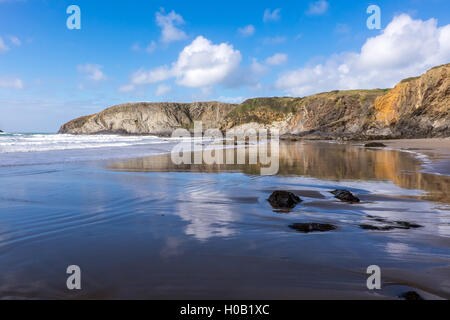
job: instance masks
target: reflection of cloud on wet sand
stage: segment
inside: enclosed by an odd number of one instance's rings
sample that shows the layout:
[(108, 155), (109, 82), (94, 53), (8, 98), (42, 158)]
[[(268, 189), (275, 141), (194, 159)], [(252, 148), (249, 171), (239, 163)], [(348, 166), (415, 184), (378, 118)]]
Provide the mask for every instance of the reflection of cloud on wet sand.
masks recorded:
[[(223, 194), (217, 190), (217, 181), (211, 181), (210, 183), (206, 182), (198, 185), (190, 185), (182, 192), (177, 195), (174, 214), (179, 216), (185, 221), (190, 223), (185, 229), (185, 233), (200, 240), (206, 240), (215, 237), (230, 237), (236, 232), (229, 227), (230, 223), (235, 221), (240, 217), (237, 213), (233, 211), (229, 203), (223, 201)], [(213, 175), (208, 179), (216, 180)], [(222, 199), (221, 201), (214, 199)]]
[(412, 248), (406, 244), (398, 242), (390, 242), (386, 244), (386, 252), (395, 257), (405, 257), (413, 251), (413, 248)]

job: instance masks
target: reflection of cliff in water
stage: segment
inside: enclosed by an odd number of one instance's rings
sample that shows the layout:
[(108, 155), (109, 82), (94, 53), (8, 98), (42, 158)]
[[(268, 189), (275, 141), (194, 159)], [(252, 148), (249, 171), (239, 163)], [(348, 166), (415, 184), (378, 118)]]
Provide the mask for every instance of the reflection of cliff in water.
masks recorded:
[[(318, 142), (308, 142), (286, 143), (282, 142), (280, 146), (280, 166), (278, 175), (286, 176), (295, 175), (306, 176), (324, 180), (364, 180), (369, 181), (388, 180), (403, 188), (423, 190), (428, 193), (422, 198), (435, 201), (450, 203), (450, 177), (430, 174), (420, 172), (422, 163), (411, 154), (404, 152), (389, 150), (372, 150), (349, 145)], [(176, 165), (172, 163), (170, 155), (160, 155), (130, 160), (109, 165), (110, 169), (125, 171), (146, 172), (202, 172), (207, 173), (230, 172), (241, 172), (252, 175), (260, 175), (261, 164), (251, 165)], [(250, 153), (257, 153), (258, 149), (254, 146), (246, 147), (246, 164)]]

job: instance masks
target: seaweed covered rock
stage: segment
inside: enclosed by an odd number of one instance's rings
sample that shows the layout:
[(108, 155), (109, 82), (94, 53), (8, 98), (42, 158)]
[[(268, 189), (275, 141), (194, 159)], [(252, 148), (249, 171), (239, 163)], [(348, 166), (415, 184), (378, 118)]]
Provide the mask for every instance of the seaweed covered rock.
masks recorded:
[(346, 190), (339, 189), (331, 192), (336, 198), (342, 201), (352, 203), (359, 203), (360, 201), (360, 199), (355, 196), (350, 192)]
[(386, 146), (385, 144), (377, 142), (373, 142), (365, 144), (365, 147), (368, 148), (385, 148)]
[(329, 224), (309, 223), (295, 223), (289, 226), (290, 228), (303, 233), (320, 232), (326, 232), (336, 230), (337, 228), (336, 226)]
[(302, 202), (302, 201), (299, 197), (292, 193), (287, 191), (276, 191), (272, 193), (273, 194), (269, 197), (268, 201), (271, 205), (273, 208), (288, 209), (292, 209), (298, 204)]

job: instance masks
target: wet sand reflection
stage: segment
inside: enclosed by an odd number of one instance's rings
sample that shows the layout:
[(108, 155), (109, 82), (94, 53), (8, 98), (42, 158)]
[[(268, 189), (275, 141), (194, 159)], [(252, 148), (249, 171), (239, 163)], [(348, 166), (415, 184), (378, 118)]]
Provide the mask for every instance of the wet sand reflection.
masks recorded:
[[(445, 203), (450, 203), (450, 177), (422, 172), (422, 166), (420, 160), (411, 153), (392, 150), (373, 150), (345, 144), (335, 144), (320, 142), (281, 142), (280, 147), (280, 163), (278, 176), (302, 176), (334, 181), (356, 180), (371, 181), (391, 181), (396, 185), (405, 189), (426, 191), (419, 198), (427, 200)], [(142, 172), (198, 172), (205, 173), (242, 172), (249, 175), (259, 175), (262, 165), (216, 165), (176, 165), (172, 163), (170, 155), (160, 155), (143, 158), (134, 159), (109, 165), (110, 169), (123, 171)], [(258, 148), (250, 145), (246, 150), (248, 163), (249, 154), (258, 153)]]

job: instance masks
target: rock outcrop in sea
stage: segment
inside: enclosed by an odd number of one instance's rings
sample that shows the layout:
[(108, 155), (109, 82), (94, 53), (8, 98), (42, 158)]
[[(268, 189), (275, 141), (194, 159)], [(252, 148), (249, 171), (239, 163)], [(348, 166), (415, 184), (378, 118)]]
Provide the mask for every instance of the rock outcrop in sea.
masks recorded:
[(450, 63), (430, 70), (420, 77), (405, 79), (392, 89), (334, 91), (301, 98), (258, 98), (248, 100), (239, 105), (215, 102), (183, 103), (134, 103), (115, 106), (96, 114), (79, 118), (61, 126), (60, 133), (83, 134), (115, 133), (132, 134), (146, 134), (167, 135), (177, 128), (192, 129), (194, 121), (202, 120), (205, 129), (218, 128), (224, 130), (234, 128), (270, 128), (278, 129), (285, 139), (349, 139), (368, 140), (398, 138), (417, 138), (450, 137)]

